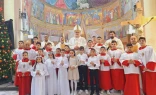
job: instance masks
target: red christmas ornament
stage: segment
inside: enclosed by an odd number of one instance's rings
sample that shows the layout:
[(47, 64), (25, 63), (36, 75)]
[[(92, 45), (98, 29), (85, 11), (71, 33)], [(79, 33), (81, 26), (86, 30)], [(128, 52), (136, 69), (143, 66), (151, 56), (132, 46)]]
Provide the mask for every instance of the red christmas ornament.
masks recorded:
[(6, 80), (8, 77), (9, 76), (5, 76)]
[(3, 46), (0, 47), (4, 48), (4, 44)]

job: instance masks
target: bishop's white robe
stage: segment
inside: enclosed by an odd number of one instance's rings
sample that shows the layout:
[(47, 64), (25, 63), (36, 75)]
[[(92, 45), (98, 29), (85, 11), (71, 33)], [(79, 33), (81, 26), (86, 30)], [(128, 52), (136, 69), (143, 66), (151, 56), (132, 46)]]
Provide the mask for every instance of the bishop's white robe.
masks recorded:
[[(37, 63), (37, 64), (34, 65), (32, 70), (31, 71), (32, 78), (31, 89), (31, 95), (46, 95), (45, 86), (45, 76), (49, 75), (48, 74), (47, 68), (46, 68), (45, 64), (41, 63)], [(39, 71), (41, 75), (37, 75), (35, 74)], [(35, 66), (36, 65), (36, 69), (34, 71)]]
[[(63, 58), (62, 56), (58, 58), (57, 61), (57, 65), (59, 69), (58, 74), (58, 86), (59, 90), (58, 88), (58, 94), (61, 95), (70, 95), (69, 83), (67, 69), (69, 65), (67, 57), (64, 56)], [(64, 65), (61, 65), (61, 61), (65, 62), (64, 63)]]
[[(46, 60), (45, 63), (46, 66), (49, 74), (50, 75), (46, 77), (46, 84), (47, 94), (50, 95), (58, 94), (58, 90), (57, 86), (58, 88), (58, 83), (57, 79), (56, 70), (57, 64), (56, 63), (56, 59), (50, 59), (50, 58)], [(51, 63), (54, 62), (54, 64)]]
[(76, 45), (77, 46), (79, 47), (82, 46), (85, 48), (87, 43), (85, 38), (83, 37), (75, 38), (77, 37), (72, 37), (69, 41), (69, 45), (71, 49), (74, 49)]
[(106, 48), (108, 48), (112, 41), (113, 40), (115, 40), (117, 43), (117, 48), (123, 50), (124, 50), (124, 47), (122, 41), (116, 37), (113, 38), (115, 39), (108, 39), (105, 43)]

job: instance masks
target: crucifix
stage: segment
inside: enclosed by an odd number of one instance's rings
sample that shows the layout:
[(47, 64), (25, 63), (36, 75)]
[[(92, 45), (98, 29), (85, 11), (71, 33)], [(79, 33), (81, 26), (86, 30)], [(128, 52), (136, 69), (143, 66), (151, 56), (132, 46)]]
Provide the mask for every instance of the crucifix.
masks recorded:
[(143, 14), (143, 10), (141, 4), (142, 3), (138, 1), (136, 4), (136, 9), (137, 15), (135, 19), (133, 20), (122, 21), (121, 24), (123, 26), (127, 25), (131, 25), (133, 28), (134, 30), (135, 28), (135, 33), (138, 38), (142, 36), (144, 36), (144, 30), (143, 30), (145, 26), (153, 20), (156, 20), (156, 16), (148, 17), (144, 17)]

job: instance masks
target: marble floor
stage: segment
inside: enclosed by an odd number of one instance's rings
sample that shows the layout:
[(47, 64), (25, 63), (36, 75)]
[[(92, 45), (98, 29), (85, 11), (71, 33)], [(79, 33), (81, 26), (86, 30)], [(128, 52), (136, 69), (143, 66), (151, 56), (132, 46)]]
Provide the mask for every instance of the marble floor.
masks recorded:
[[(0, 95), (18, 95), (18, 91), (0, 91)], [(109, 95), (120, 95), (122, 94), (116, 93), (112, 93)], [(105, 93), (103, 94), (99, 94), (102, 95), (108, 95)], [(83, 95), (87, 95), (84, 93), (80, 94)]]

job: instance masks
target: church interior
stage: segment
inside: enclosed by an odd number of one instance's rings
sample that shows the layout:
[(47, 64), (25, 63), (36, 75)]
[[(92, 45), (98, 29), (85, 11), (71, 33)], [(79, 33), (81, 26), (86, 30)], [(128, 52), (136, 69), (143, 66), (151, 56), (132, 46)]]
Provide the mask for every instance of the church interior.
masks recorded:
[[(155, 41), (156, 31), (156, 0), (0, 0), (0, 95), (66, 95), (64, 94), (21, 94), (19, 88), (14, 84), (16, 76), (17, 69), (16, 65), (18, 61), (14, 57), (15, 52), (19, 47), (19, 42), (23, 41), (24, 44), (28, 42), (32, 44), (34, 43), (34, 38), (36, 37), (42, 48), (42, 43), (47, 38), (44, 36), (48, 36), (48, 41), (52, 42), (51, 44), (56, 50), (53, 52), (57, 52), (57, 48), (66, 47), (64, 46), (57, 47), (60, 42), (61, 42), (63, 37), (63, 42), (70, 46), (73, 40), (71, 40), (77, 32), (74, 32), (79, 30), (80, 36), (86, 40), (85, 44), (78, 42), (75, 45), (77, 46), (73, 48), (77, 55), (77, 51), (81, 47), (76, 45), (83, 44), (80, 46), (84, 46), (88, 44), (91, 39), (92, 41), (94, 37), (102, 39), (102, 43), (106, 43), (110, 38), (110, 31), (115, 31), (115, 37), (121, 40), (123, 46), (122, 50), (125, 51), (128, 43), (131, 43), (131, 36), (135, 36), (138, 43), (141, 37), (145, 37), (147, 46), (151, 46), (155, 52), (156, 50), (156, 45)], [(118, 91), (111, 94), (112, 88), (111, 88), (109, 93), (108, 91), (103, 94), (96, 92), (96, 94), (69, 94), (72, 95), (133, 95), (131, 94), (122, 94)], [(136, 95), (156, 95), (156, 91), (155, 94), (148, 94), (144, 93), (140, 94), (133, 94)], [(43, 47), (46, 51), (46, 48), (43, 44)], [(18, 59), (19, 57), (17, 54), (16, 56)], [(155, 69), (156, 65), (152, 65), (154, 67)], [(60, 72), (56, 70), (57, 74)], [(33, 48), (37, 49), (37, 46)], [(144, 53), (141, 55), (144, 56)]]

